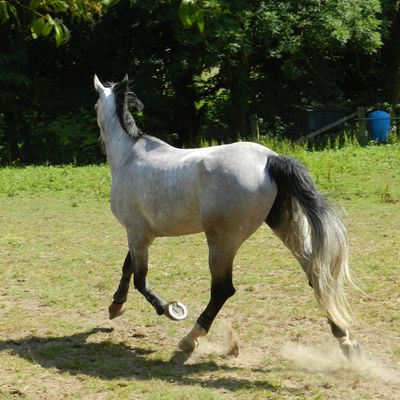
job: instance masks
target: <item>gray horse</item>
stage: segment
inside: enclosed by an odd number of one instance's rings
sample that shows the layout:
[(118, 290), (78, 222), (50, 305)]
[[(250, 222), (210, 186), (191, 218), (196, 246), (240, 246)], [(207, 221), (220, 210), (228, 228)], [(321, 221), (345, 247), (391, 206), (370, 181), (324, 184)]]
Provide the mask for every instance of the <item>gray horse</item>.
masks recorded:
[(338, 214), (318, 191), (304, 166), (291, 158), (279, 155), (267, 148), (254, 143), (243, 142), (198, 149), (179, 149), (144, 133), (138, 128), (130, 111), (131, 106), (141, 111), (144, 106), (131, 90), (127, 75), (121, 82), (103, 84), (95, 75), (94, 85), (99, 97), (96, 105), (97, 119), (112, 175), (111, 210), (127, 232), (129, 250), (125, 260), (119, 285), (109, 309), (110, 319), (122, 314), (132, 275), (135, 287), (153, 306), (159, 315), (163, 314), (172, 319), (180, 320), (186, 317), (186, 307), (180, 302), (167, 303), (151, 290), (146, 278), (148, 270), (148, 250), (155, 237), (183, 235), (204, 232), (208, 242), (211, 279), (211, 291), (209, 303), (191, 330), (179, 343), (179, 347), (186, 352), (192, 352), (198, 343), (198, 338), (207, 334), (215, 318), (227, 299), (235, 293), (232, 278), (233, 259), (240, 247), (265, 221), (292, 252), (305, 272), (319, 304), (327, 316), (332, 331), (345, 355), (351, 358), (359, 352), (357, 342), (349, 339), (347, 328), (350, 321), (349, 310), (344, 289), (345, 282), (352, 284), (351, 274), (348, 262), (348, 247), (346, 230)]

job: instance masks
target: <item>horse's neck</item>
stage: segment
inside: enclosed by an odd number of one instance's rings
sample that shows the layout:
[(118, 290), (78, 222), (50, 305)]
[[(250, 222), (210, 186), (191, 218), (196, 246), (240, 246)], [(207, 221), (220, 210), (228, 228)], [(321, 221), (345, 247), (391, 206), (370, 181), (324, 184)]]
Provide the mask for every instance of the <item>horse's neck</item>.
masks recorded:
[(132, 149), (133, 145), (133, 139), (124, 131), (119, 123), (116, 119), (112, 119), (106, 126), (106, 136), (107, 138), (105, 143), (106, 149), (107, 158), (110, 168), (112, 176), (120, 166), (122, 161)]
[(172, 149), (173, 147), (159, 139), (148, 135), (142, 136), (137, 139), (133, 139), (124, 131), (119, 122), (115, 120), (106, 127), (107, 136), (106, 147), (107, 159), (110, 166), (112, 177), (119, 168), (121, 163), (127, 156), (129, 154), (133, 155), (133, 159), (141, 160), (146, 157), (146, 154), (157, 149)]

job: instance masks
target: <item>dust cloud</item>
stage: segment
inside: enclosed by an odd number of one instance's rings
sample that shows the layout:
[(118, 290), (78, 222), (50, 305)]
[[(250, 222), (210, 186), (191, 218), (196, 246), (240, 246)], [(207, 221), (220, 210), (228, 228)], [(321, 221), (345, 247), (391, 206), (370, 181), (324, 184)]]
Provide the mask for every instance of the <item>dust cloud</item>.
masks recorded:
[(332, 375), (341, 370), (346, 370), (355, 372), (362, 376), (375, 379), (389, 384), (400, 385), (400, 368), (395, 366), (391, 366), (363, 354), (360, 359), (351, 363), (344, 357), (339, 348), (318, 348), (300, 345), (296, 343), (286, 343), (282, 349), (281, 354), (284, 358), (293, 362), (298, 367), (311, 373), (320, 373)]
[(224, 320), (222, 320), (214, 324), (211, 335), (203, 338), (200, 338), (199, 345), (196, 349), (191, 358), (191, 362), (196, 362), (196, 360), (213, 357), (221, 358), (238, 357), (239, 353), (239, 342), (237, 336), (230, 323)]

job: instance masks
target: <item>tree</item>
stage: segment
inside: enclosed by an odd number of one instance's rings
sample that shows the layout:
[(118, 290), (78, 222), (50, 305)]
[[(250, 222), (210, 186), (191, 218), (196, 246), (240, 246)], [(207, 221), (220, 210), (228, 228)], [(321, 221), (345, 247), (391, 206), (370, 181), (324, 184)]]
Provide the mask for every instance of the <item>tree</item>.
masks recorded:
[(387, 99), (392, 105), (399, 106), (400, 100), (400, 48), (399, 44), (400, 40), (400, 1), (383, 1), (383, 8), (385, 19), (386, 30), (384, 34), (386, 39), (382, 54), (379, 54), (386, 59), (387, 65), (387, 69), (386, 74), (387, 78), (385, 83), (386, 89)]
[(266, 108), (276, 112), (278, 106), (288, 102), (299, 103), (344, 102), (348, 91), (343, 82), (342, 73), (347, 67), (344, 62), (348, 52), (354, 52), (358, 54), (374, 54), (382, 45), (381, 33), (382, 25), (380, 18), (381, 7), (379, 0), (331, 0), (322, 2), (315, 0), (270, 0), (259, 2), (248, 0), (225, 1), (203, 0), (186, 0), (188, 5), (185, 9), (185, 25), (194, 27), (204, 22), (203, 36), (205, 41), (205, 50), (214, 55), (214, 69), (218, 71), (214, 78), (216, 90), (224, 86), (228, 91), (228, 111), (231, 134), (248, 135), (247, 124), (249, 113), (258, 112), (265, 113)]
[(26, 26), (31, 32), (33, 38), (43, 37), (51, 35), (55, 38), (56, 45), (59, 46), (67, 42), (70, 38), (70, 30), (62, 19), (68, 17), (73, 21), (86, 20), (92, 20), (96, 15), (101, 15), (111, 6), (117, 2), (117, 0), (71, 0), (67, 1), (63, 0), (12, 0), (0, 0), (0, 20), (2, 25), (15, 23), (18, 26)]
[[(370, 104), (389, 93), (378, 90), (392, 63), (396, 42), (393, 35), (397, 14), (390, 1), (366, 0), (295, 0), (183, 0), (113, 1), (107, 12), (100, 5), (110, 6), (106, 1), (88, 1), (85, 17), (74, 16), (72, 11), (56, 11), (43, 5), (57, 2), (44, 1), (32, 2), (17, 0), (22, 4), (68, 26), (72, 33), (69, 41), (59, 39), (60, 46), (38, 34), (32, 36), (31, 22), (43, 18), (20, 6), (16, 18), (8, 6), (17, 2), (0, 0), (2, 14), (6, 3), (8, 15), (0, 29), (0, 91), (0, 151), (7, 162), (19, 159), (24, 162), (68, 162), (74, 158), (83, 162), (88, 153), (86, 145), (98, 133), (93, 114), (95, 95), (92, 89), (92, 77), (95, 72), (103, 79), (120, 80), (127, 72), (135, 83), (134, 88), (145, 105), (145, 113), (136, 117), (144, 131), (171, 141), (178, 136), (178, 143), (190, 146), (197, 144), (201, 137), (226, 142), (249, 135), (248, 116), (256, 113), (271, 125), (275, 115), (284, 114), (286, 107), (293, 104), (311, 106), (325, 105)], [(57, 31), (53, 27), (49, 35), (56, 39)], [(92, 160), (99, 155), (93, 151), (88, 159)], [(65, 0), (71, 8), (76, 0)]]

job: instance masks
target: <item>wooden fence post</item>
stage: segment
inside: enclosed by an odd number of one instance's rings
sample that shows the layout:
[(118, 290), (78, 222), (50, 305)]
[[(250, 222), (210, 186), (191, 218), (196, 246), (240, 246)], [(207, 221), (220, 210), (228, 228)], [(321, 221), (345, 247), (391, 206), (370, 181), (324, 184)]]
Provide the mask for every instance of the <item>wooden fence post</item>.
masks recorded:
[(357, 110), (357, 116), (359, 127), (359, 133), (361, 138), (365, 138), (366, 134), (367, 123), (366, 122), (366, 108), (364, 107), (358, 107)]
[(250, 123), (252, 139), (254, 142), (255, 140), (259, 141), (260, 134), (259, 129), (259, 121), (258, 116), (257, 114), (253, 114), (249, 116), (250, 122)]

